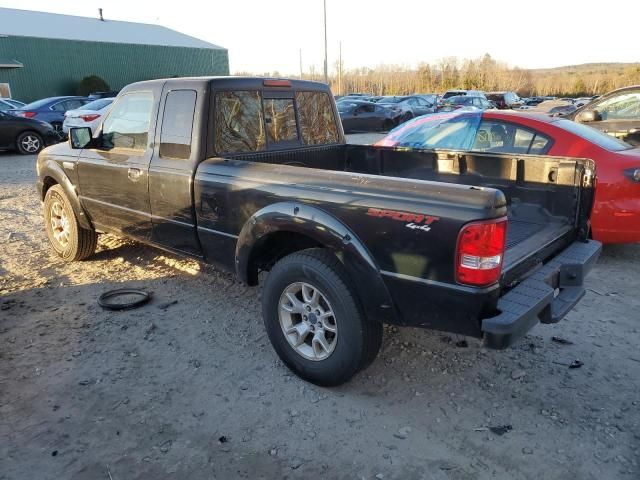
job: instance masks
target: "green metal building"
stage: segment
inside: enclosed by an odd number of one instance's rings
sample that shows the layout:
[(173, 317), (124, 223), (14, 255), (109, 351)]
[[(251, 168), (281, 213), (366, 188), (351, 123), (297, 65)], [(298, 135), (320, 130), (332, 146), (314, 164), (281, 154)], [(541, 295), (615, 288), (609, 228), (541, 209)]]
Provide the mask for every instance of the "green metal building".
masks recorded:
[(76, 94), (79, 83), (85, 76), (96, 75), (104, 79), (112, 90), (117, 90), (135, 81), (178, 76), (229, 75), (228, 51), (223, 48), (158, 25), (106, 20), (99, 18), (89, 18), (12, 9), (0, 8), (0, 97), (10, 97), (26, 102), (45, 97)]

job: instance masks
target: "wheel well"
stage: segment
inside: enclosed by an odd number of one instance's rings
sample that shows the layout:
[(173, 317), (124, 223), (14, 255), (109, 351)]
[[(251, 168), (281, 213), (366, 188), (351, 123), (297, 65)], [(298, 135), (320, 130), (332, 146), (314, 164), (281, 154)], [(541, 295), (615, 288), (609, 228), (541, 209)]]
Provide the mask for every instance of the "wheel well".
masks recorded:
[(249, 285), (258, 285), (258, 275), (260, 271), (269, 271), (275, 263), (284, 257), (294, 252), (310, 248), (324, 247), (321, 243), (303, 234), (285, 231), (278, 231), (270, 234), (262, 238), (252, 251), (248, 262), (247, 281)]
[(50, 188), (58, 183), (54, 178), (50, 177), (45, 177), (43, 181), (43, 186), (41, 196), (41, 200), (44, 200), (44, 198), (47, 192)]

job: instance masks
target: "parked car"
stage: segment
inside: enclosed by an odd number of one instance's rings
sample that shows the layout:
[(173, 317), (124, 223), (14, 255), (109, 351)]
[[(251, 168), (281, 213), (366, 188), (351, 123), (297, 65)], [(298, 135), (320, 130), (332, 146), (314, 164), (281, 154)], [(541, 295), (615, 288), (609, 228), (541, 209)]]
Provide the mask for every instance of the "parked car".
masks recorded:
[(114, 100), (114, 98), (100, 98), (84, 105), (77, 109), (64, 112), (63, 132), (66, 136), (70, 127), (89, 127), (94, 132), (102, 120), (103, 115), (107, 112)]
[(576, 111), (576, 106), (572, 103), (567, 102), (560, 100), (545, 100), (537, 105), (527, 109), (527, 112), (534, 113), (540, 113), (552, 116), (566, 116)]
[(536, 106), (545, 101), (546, 99), (545, 97), (535, 96), (531, 97), (529, 97), (524, 100), (524, 105), (527, 106), (531, 107)]
[(495, 107), (486, 98), (477, 96), (453, 96), (442, 101), (437, 107), (437, 112), (449, 112), (457, 110), (465, 111), (474, 110), (485, 110)]
[[(595, 161), (596, 181), (595, 198), (591, 218), (592, 237), (604, 243), (627, 243), (640, 242), (640, 150), (594, 129), (570, 120), (535, 114), (500, 111), (487, 111), (449, 114), (417, 119), (399, 127), (375, 145), (417, 148), (441, 148), (488, 152), (497, 152), (519, 155), (524, 154), (547, 155), (576, 158), (590, 158)], [(549, 170), (545, 165), (548, 174), (556, 177), (562, 172)], [(525, 170), (522, 175), (530, 174)]]
[(446, 100), (451, 97), (458, 96), (470, 96), (486, 98), (484, 93), (480, 91), (474, 90), (468, 90), (452, 89), (454, 90), (449, 90), (443, 94), (440, 98), (440, 102), (444, 102)]
[(361, 101), (348, 101), (337, 102), (338, 111), (345, 132), (387, 131), (390, 130), (397, 125), (397, 114), (392, 110), (371, 102)]
[[(512, 155), (493, 154), (488, 164), (468, 163), (479, 175), (468, 175), (451, 162), (440, 162), (432, 152), (386, 150), (368, 145), (346, 145), (328, 85), (296, 80), (231, 77), (148, 80), (125, 87), (94, 136), (88, 128), (71, 128), (68, 142), (49, 148), (39, 155), (37, 187), (44, 206), (44, 226), (53, 251), (66, 261), (85, 259), (95, 252), (98, 232), (116, 233), (227, 268), (250, 286), (262, 281), (262, 315), (268, 336), (281, 361), (302, 378), (322, 386), (344, 383), (374, 360), (382, 342), (383, 323), (431, 328), (484, 338), (489, 348), (506, 348), (540, 321), (557, 323), (584, 295), (583, 279), (600, 254), (601, 244), (586, 238), (592, 186), (592, 159), (516, 158)], [(511, 177), (516, 164), (529, 174), (524, 182)], [(560, 170), (557, 181), (537, 164)], [(455, 152), (443, 152), (444, 158), (455, 157)]]
[(409, 96), (384, 96), (376, 104), (384, 106), (396, 112), (399, 116), (399, 123), (405, 122), (415, 117), (435, 112), (435, 108), (434, 104), (426, 100), (422, 96), (416, 95)]
[(24, 107), (25, 103), (15, 100), (7, 98), (0, 98), (0, 111), (8, 111), (14, 109)]
[(587, 104), (568, 117), (580, 123), (584, 123), (605, 132), (633, 145), (640, 145), (640, 85), (637, 85), (616, 90), (606, 94)]
[(15, 150), (22, 154), (33, 154), (37, 153), (44, 147), (58, 143), (61, 139), (50, 124), (35, 119), (25, 118), (13, 115), (5, 111), (0, 111), (0, 150)]
[(494, 103), (496, 108), (501, 109), (513, 109), (521, 107), (524, 103), (516, 93), (511, 91), (506, 91), (502, 92), (491, 92), (486, 94), (486, 98)]
[(51, 97), (42, 99), (23, 106), (12, 111), (13, 114), (25, 118), (32, 118), (50, 123), (56, 131), (62, 134), (63, 130), (64, 113), (69, 110), (76, 109), (91, 101), (87, 97), (73, 96), (63, 96), (59, 97)]

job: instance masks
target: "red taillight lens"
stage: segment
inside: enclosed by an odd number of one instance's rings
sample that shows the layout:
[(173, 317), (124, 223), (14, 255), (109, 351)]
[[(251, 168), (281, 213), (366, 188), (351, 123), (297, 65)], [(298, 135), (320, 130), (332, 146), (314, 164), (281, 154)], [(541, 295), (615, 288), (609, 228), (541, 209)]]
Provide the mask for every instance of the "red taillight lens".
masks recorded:
[(464, 226), (459, 235), (458, 240), (456, 260), (456, 278), (459, 283), (476, 286), (486, 286), (497, 282), (500, 276), (506, 241), (507, 219), (503, 218), (495, 221), (471, 223)]
[(18, 112), (18, 115), (23, 117), (26, 118), (31, 118), (35, 116), (36, 114), (36, 112), (29, 111), (26, 111), (22, 112)]
[(87, 115), (81, 115), (80, 118), (86, 122), (90, 122), (95, 120), (101, 116), (98, 114), (89, 114)]

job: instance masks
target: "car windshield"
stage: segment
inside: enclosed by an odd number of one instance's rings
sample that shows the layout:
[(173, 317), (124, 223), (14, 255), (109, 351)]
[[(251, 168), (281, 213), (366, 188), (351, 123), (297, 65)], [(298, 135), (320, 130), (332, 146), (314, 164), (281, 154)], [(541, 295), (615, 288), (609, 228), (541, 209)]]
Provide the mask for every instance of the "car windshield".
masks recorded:
[(457, 92), (447, 92), (443, 95), (442, 99), (447, 99), (451, 97), (458, 96), (462, 96), (466, 95), (465, 92), (459, 92), (455, 91)]
[(88, 103), (78, 108), (78, 110), (92, 110), (97, 111), (101, 110), (112, 103), (114, 99), (112, 98), (107, 98), (105, 99), (98, 99)]
[(555, 125), (588, 141), (604, 149), (611, 151), (618, 151), (627, 150), (633, 148), (632, 146), (614, 137), (604, 133), (592, 127), (566, 119), (559, 119), (554, 122)]
[(467, 150), (472, 147), (475, 135), (481, 120), (481, 112), (469, 112), (462, 114), (438, 114), (416, 118), (398, 127), (392, 131), (381, 141), (376, 145), (383, 146), (431, 149), (452, 149)]

